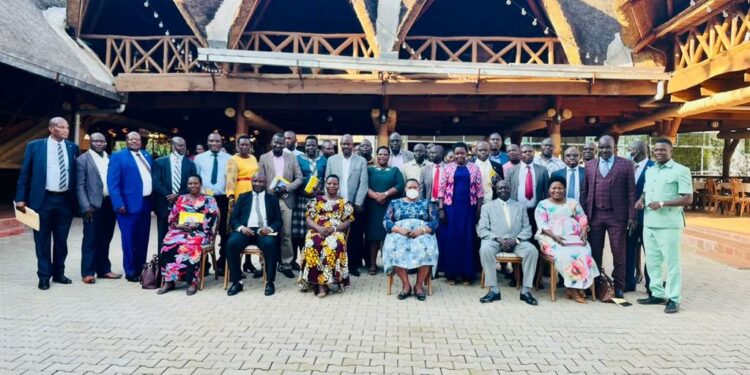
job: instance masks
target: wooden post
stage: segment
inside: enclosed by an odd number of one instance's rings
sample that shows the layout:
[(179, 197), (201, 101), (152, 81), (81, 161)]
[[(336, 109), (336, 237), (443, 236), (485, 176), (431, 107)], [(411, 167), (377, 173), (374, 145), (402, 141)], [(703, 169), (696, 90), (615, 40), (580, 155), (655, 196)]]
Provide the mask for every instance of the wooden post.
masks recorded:
[(511, 141), (511, 143), (516, 145), (520, 146), (522, 141), (523, 135), (525, 133), (518, 131), (514, 132), (512, 132), (510, 137)]
[(240, 94), (238, 97), (238, 103), (236, 113), (235, 112), (236, 128), (235, 137), (239, 136), (239, 135), (248, 133), (248, 127), (244, 116), (244, 112), (246, 108), (245, 94)]
[(554, 146), (553, 155), (557, 156), (559, 157), (561, 150), (561, 124), (555, 121), (547, 120), (547, 126), (548, 136), (552, 139)]
[(396, 124), (397, 118), (397, 113), (394, 109), (389, 109), (386, 114), (385, 123), (381, 122), (381, 109), (371, 109), (371, 119), (378, 135), (377, 142), (377, 147), (384, 145), (388, 146), (389, 135), (395, 131)]
[(728, 139), (724, 139), (722, 159), (722, 178), (725, 179), (729, 178), (729, 174), (730, 170), (732, 156), (741, 140), (739, 139)]

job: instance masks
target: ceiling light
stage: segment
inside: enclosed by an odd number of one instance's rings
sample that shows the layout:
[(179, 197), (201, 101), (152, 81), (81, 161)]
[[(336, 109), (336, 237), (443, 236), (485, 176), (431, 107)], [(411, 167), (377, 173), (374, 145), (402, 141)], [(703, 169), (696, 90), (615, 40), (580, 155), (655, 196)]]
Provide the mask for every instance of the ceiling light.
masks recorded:
[(721, 123), (719, 120), (711, 120), (709, 124), (711, 128), (715, 129), (720, 127)]

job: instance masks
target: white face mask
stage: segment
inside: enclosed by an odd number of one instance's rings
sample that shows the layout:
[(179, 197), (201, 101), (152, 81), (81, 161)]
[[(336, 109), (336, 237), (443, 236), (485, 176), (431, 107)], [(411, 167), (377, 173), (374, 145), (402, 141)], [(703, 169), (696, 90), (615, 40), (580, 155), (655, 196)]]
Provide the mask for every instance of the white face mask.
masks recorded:
[(407, 189), (406, 192), (406, 197), (410, 199), (417, 199), (419, 195), (417, 189)]

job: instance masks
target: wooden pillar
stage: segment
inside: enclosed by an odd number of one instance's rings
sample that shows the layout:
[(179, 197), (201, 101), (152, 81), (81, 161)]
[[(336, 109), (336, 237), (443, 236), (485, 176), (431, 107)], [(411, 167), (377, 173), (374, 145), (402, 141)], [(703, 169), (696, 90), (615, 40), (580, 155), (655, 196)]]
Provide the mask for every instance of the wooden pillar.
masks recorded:
[(511, 143), (520, 146), (521, 144), (524, 133), (519, 131), (515, 131), (517, 132), (512, 132), (510, 137), (511, 141)]
[(729, 178), (730, 169), (732, 156), (741, 140), (739, 139), (724, 139), (724, 143), (722, 157), (722, 178), (725, 179)]
[(235, 137), (239, 136), (239, 135), (248, 133), (248, 127), (244, 116), (244, 112), (246, 108), (245, 95), (241, 93), (238, 97), (238, 101), (237, 108), (235, 115), (236, 125)]
[(559, 156), (561, 152), (561, 125), (559, 122), (548, 120), (547, 125), (548, 136), (552, 139), (554, 146), (553, 155), (560, 157)]
[[(394, 132), (395, 130), (397, 118), (397, 112), (392, 109), (388, 109), (384, 120), (382, 116), (380, 109), (371, 109), (371, 119), (378, 135), (377, 142), (377, 147), (385, 145), (387, 146), (390, 134)], [(385, 120), (385, 122), (381, 121)]]

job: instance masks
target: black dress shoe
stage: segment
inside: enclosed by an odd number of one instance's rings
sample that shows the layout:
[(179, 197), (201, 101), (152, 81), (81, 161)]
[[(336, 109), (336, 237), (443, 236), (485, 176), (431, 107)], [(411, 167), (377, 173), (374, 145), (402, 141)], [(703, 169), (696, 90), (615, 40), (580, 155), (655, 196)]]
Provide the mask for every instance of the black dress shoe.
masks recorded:
[(274, 294), (275, 292), (274, 282), (268, 282), (266, 285), (265, 290), (264, 292), (265, 296), (270, 296)]
[(256, 269), (252, 263), (247, 262), (245, 263), (244, 263), (242, 268), (243, 272), (252, 272), (256, 271)]
[(480, 302), (483, 303), (490, 303), (492, 302), (501, 300), (501, 296), (500, 292), (496, 293), (492, 291), (489, 291), (485, 296), (480, 298)]
[(292, 261), (294, 262), (291, 262), (290, 267), (293, 271), (299, 271), (301, 270), (300, 265), (296, 262)]
[(671, 300), (668, 300), (664, 312), (668, 314), (673, 314), (678, 312), (679, 310), (679, 303), (676, 302)]
[(48, 290), (50, 287), (50, 283), (48, 279), (40, 279), (38, 284), (38, 288), (41, 290)]
[(514, 279), (510, 281), (508, 285), (511, 287), (516, 287), (517, 285), (517, 283), (515, 279)]
[(224, 269), (222, 268), (217, 268), (215, 272), (218, 277), (223, 277), (224, 275)]
[(53, 282), (61, 284), (72, 284), (72, 280), (63, 275), (61, 275), (57, 277), (53, 277), (52, 280)]
[(616, 289), (615, 292), (615, 298), (622, 299), (624, 298), (624, 294), (622, 289)]
[(522, 292), (520, 295), (520, 299), (530, 305), (534, 306), (538, 305), (538, 303), (536, 299), (532, 296), (530, 292), (528, 292), (524, 294)]
[(293, 271), (289, 268), (286, 269), (278, 271), (280, 272), (285, 276), (288, 278), (295, 278)]
[(666, 302), (665, 298), (660, 298), (652, 296), (647, 297), (649, 298), (641, 299), (636, 300), (639, 304), (646, 305), (656, 305), (665, 304)]
[(137, 283), (141, 280), (139, 280), (139, 276), (126, 276), (126, 280), (129, 282)]
[(426, 300), (426, 296), (424, 292), (423, 290), (423, 292), (415, 294), (417, 300), (420, 301), (424, 301)]
[(229, 296), (233, 296), (237, 294), (243, 290), (243, 284), (242, 284), (238, 282), (233, 282), (229, 289), (228, 288), (227, 295)]
[(355, 270), (350, 270), (349, 273), (351, 276), (359, 277), (360, 276), (360, 272), (358, 270), (354, 269)]

